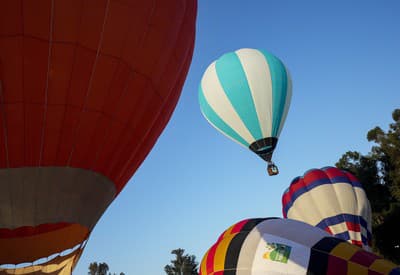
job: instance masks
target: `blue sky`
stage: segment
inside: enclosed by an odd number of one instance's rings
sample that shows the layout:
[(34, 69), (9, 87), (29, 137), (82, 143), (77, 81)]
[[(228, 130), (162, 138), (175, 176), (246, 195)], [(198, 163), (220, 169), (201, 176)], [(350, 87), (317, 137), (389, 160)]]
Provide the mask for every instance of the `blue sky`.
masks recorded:
[[(372, 145), (365, 140), (367, 131), (378, 125), (385, 129), (391, 121), (391, 112), (400, 106), (400, 1), (317, 1), (255, 0), (251, 1), (199, 0), (198, 7), (196, 45), (191, 67), (176, 109), (168, 125), (151, 152), (126, 187), (101, 218), (91, 236), (85, 251), (74, 273), (78, 275), (86, 274), (89, 262), (108, 262), (111, 271), (129, 274), (151, 275), (164, 274), (163, 268), (172, 258), (170, 250), (181, 247), (200, 261), (206, 251), (223, 231), (234, 223), (246, 218), (281, 216), (281, 195), (294, 177), (301, 175), (308, 169), (332, 165), (349, 149), (367, 153)], [(293, 81), (293, 94), (291, 108), (273, 157), (280, 170), (280, 175), (273, 177), (267, 176), (265, 163), (254, 154), (223, 136), (207, 123), (200, 113), (197, 98), (199, 81), (208, 65), (224, 53), (246, 47), (262, 48), (278, 56), (290, 70)]]

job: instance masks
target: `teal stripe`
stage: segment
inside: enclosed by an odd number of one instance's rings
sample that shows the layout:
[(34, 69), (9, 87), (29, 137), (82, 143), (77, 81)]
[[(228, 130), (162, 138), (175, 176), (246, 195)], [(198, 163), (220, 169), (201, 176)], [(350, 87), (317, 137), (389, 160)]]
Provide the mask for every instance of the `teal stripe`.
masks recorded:
[(219, 117), (208, 103), (205, 98), (204, 95), (201, 85), (200, 84), (199, 91), (199, 100), (200, 108), (205, 117), (217, 128), (233, 139), (242, 144), (246, 147), (249, 147), (249, 144), (235, 131)]
[(279, 131), (280, 125), (283, 121), (282, 120), (285, 108), (287, 92), (287, 87), (288, 83), (287, 74), (285, 67), (279, 59), (265, 51), (261, 50), (260, 51), (265, 57), (269, 66), (272, 83), (272, 127), (271, 136), (277, 137)]
[(216, 72), (219, 80), (224, 91), (231, 103), (233, 107), (256, 141), (257, 140), (263, 138), (255, 106), (247, 79), (242, 65), (238, 56), (234, 53), (227, 53), (216, 61)]

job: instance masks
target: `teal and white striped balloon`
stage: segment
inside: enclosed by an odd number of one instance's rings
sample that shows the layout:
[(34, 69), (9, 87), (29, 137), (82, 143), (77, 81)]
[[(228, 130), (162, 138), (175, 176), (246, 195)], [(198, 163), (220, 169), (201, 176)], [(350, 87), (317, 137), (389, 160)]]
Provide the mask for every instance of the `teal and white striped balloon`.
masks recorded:
[(211, 64), (204, 73), (199, 89), (199, 101), (201, 110), (206, 119), (217, 129), (230, 138), (253, 151), (267, 162), (271, 164), (271, 157), (286, 118), (291, 100), (292, 90), (291, 78), (284, 64), (275, 56), (263, 50), (245, 48), (225, 54)]

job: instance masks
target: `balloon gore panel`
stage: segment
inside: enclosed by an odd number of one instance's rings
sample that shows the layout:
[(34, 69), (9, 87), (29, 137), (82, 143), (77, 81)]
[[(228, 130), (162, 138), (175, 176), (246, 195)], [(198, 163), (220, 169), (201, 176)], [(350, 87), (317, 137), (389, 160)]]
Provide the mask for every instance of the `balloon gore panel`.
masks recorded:
[[(146, 1), (140, 0), (90, 0), (30, 1), (0, 1), (0, 229), (1, 235), (0, 264), (20, 263), (62, 252), (84, 242), (107, 207), (120, 192), (148, 154), (168, 122), (179, 98), (191, 62), (194, 46), (197, 0)], [(14, 274), (25, 274), (26, 269), (20, 268)], [(79, 257), (70, 262), (72, 268)]]

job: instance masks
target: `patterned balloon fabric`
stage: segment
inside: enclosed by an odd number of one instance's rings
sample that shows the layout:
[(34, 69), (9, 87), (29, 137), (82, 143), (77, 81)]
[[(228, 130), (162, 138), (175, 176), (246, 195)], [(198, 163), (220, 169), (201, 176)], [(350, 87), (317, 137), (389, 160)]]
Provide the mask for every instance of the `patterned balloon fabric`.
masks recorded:
[(244, 220), (233, 225), (224, 232), (207, 252), (201, 261), (200, 275), (257, 275), (261, 274), (290, 275), (309, 274), (320, 275), (325, 274), (329, 275), (346, 274), (352, 275), (356, 274), (377, 275), (400, 275), (400, 268), (376, 255), (341, 239), (330, 236), (327, 232), (302, 222), (289, 219), (269, 218), (259, 218)]
[(301, 177), (296, 177), (291, 183), (289, 187), (283, 194), (282, 201), (283, 216), (289, 218), (305, 222), (311, 225), (316, 226), (326, 231), (332, 235), (369, 250), (372, 237), (371, 226), (371, 207), (365, 192), (359, 180), (352, 174), (334, 167), (327, 167), (320, 169), (313, 169), (308, 171)]
[(263, 50), (253, 49), (241, 49), (222, 56), (211, 64), (204, 73), (199, 89), (199, 102), (201, 110), (207, 121), (226, 136), (249, 149), (266, 161), (270, 162), (290, 106), (292, 90), (291, 77), (284, 64), (275, 56)]

